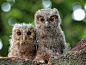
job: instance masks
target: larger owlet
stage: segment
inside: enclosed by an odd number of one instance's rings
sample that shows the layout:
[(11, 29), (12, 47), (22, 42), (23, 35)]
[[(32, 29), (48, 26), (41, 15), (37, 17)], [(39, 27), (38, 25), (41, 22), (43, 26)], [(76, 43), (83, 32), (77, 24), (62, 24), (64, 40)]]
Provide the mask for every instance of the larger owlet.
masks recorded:
[[(37, 31), (37, 39), (38, 41), (37, 42), (39, 46), (37, 53), (37, 55), (35, 59), (33, 60), (38, 61), (42, 61), (43, 63), (43, 59), (45, 61), (51, 56), (49, 55), (55, 56), (56, 55), (60, 55), (64, 53), (66, 51), (64, 51), (66, 47), (65, 38), (64, 34), (60, 26), (61, 20), (58, 12), (57, 9), (53, 8), (55, 9), (42, 9), (37, 11), (35, 15), (35, 23)], [(48, 53), (48, 50), (53, 53), (47, 54), (49, 57), (44, 58), (46, 59), (43, 58), (47, 55), (44, 53)], [(48, 49), (44, 51), (45, 48)], [(43, 52), (39, 52), (43, 50), (44, 52)], [(41, 47), (44, 46), (44, 48)]]
[(36, 54), (36, 49), (35, 45), (36, 41), (36, 30), (32, 24), (15, 24), (13, 28), (13, 30), (11, 42), (12, 45), (11, 46), (10, 51), (8, 55), (8, 57), (15, 57), (26, 58), (32, 60), (33, 60)]

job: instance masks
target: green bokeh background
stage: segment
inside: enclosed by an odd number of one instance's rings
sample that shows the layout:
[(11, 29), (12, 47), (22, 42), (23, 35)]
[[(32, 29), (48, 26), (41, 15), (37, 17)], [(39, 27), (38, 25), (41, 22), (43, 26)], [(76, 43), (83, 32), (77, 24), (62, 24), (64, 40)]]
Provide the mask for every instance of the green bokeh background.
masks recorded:
[[(42, 2), (42, 0), (15, 0), (15, 2), (14, 2), (11, 0), (0, 0), (0, 38), (3, 44), (3, 46), (1, 50), (0, 51), (0, 56), (7, 56), (9, 47), (10, 46), (9, 41), (10, 37), (12, 33), (12, 26), (13, 28), (12, 24), (17, 23), (24, 23), (22, 22), (28, 23), (32, 23), (35, 27), (34, 20), (34, 15), (37, 10), (44, 8)], [(85, 37), (86, 37), (86, 22), (82, 21), (84, 20), (80, 21), (76, 21), (72, 19), (73, 7), (73, 3), (75, 2), (79, 2), (81, 5), (82, 9), (84, 9), (84, 6), (86, 2), (85, 0), (51, 0), (52, 4), (52, 7), (50, 8), (57, 8), (61, 17), (62, 20), (61, 27), (65, 34), (65, 36), (67, 43), (70, 43), (71, 48), (75, 46), (79, 41)], [(4, 12), (1, 8), (2, 4), (6, 2), (9, 2), (11, 5), (11, 10), (8, 12)]]

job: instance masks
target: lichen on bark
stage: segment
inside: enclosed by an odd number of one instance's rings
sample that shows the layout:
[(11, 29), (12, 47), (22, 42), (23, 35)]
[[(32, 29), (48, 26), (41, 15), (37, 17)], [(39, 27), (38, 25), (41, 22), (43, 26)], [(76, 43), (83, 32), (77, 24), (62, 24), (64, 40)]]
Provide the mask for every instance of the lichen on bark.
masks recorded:
[(51, 57), (50, 63), (52, 64), (50, 65), (86, 65), (86, 48), (83, 49), (79, 51), (70, 51), (63, 55), (56, 57)]
[(42, 65), (42, 63), (38, 63), (34, 61), (24, 59), (18, 58), (6, 57), (1, 57), (0, 60), (0, 65)]

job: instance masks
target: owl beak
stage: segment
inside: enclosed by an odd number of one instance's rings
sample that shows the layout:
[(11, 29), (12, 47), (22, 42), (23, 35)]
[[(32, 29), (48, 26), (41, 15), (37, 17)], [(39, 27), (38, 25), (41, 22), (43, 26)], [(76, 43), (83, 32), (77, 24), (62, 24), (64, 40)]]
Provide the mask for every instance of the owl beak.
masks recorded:
[(23, 36), (23, 40), (26, 40), (28, 38), (25, 36)]
[(45, 22), (47, 28), (48, 26), (49, 28), (49, 23), (47, 22)]

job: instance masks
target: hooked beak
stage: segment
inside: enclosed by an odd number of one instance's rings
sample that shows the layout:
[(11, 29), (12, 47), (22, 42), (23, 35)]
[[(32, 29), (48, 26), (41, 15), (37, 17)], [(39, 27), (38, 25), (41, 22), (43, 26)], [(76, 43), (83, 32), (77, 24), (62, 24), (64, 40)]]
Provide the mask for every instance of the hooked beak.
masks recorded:
[(23, 37), (23, 40), (26, 40), (27, 38), (25, 34)]
[(49, 23), (47, 22), (45, 22), (47, 28), (48, 26), (49, 28)]

